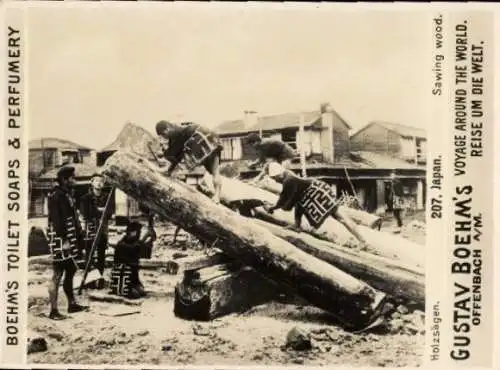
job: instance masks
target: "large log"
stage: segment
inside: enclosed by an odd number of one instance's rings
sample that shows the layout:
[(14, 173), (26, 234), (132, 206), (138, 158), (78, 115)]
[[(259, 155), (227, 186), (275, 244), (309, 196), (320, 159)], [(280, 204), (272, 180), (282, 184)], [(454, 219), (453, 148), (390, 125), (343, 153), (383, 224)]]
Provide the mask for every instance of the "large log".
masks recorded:
[(269, 231), (252, 220), (244, 217), (221, 205), (216, 205), (211, 199), (189, 186), (172, 178), (166, 178), (149, 162), (131, 153), (117, 151), (106, 163), (104, 173), (112, 184), (134, 198), (139, 199), (151, 209), (198, 238), (213, 240), (218, 248), (243, 264), (251, 267), (273, 281), (293, 288), (298, 295), (333, 315), (347, 327), (364, 327), (378, 318), (387, 296), (337, 268), (300, 250), (290, 243), (274, 235)]
[(425, 301), (425, 278), (423, 269), (416, 268), (412, 266), (405, 266), (400, 262), (357, 250), (353, 250), (337, 246), (332, 243), (320, 240), (305, 233), (299, 233), (276, 226), (257, 219), (257, 223), (265, 227), (276, 235), (290, 242), (300, 249), (339, 268), (355, 277), (368, 283), (375, 288), (397, 297), (416, 302), (423, 306)]
[[(373, 229), (377, 229), (380, 227), (382, 220), (381, 218), (373, 214), (360, 210), (354, 209), (350, 207), (344, 206), (338, 207), (346, 214), (354, 220), (357, 224), (361, 225), (366, 226)], [(279, 183), (268, 177), (264, 177), (262, 180), (252, 183), (257, 187), (270, 192), (277, 195), (281, 194), (282, 187)]]
[[(425, 253), (423, 253), (424, 247), (410, 241), (404, 238), (385, 232), (378, 231), (362, 225), (358, 225), (358, 229), (360, 233), (367, 242), (367, 251), (374, 254), (402, 261), (405, 264), (411, 265), (419, 267), (423, 267), (425, 262)], [(251, 200), (258, 200), (269, 203), (274, 204), (279, 200), (277, 195), (239, 180), (222, 177), (221, 202), (227, 205), (242, 199)], [(357, 248), (361, 245), (348, 230), (338, 221), (331, 217), (326, 219), (322, 226), (318, 230), (314, 229), (308, 225), (307, 220), (303, 220), (303, 227), (304, 231), (320, 239), (329, 241), (338, 245), (351, 248)], [(254, 209), (257, 218), (262, 218), (269, 222), (280, 224), (292, 225), (294, 222), (293, 212), (288, 212), (281, 210), (276, 210), (271, 217), (261, 206)], [(211, 176), (207, 175), (204, 183), (210, 183)]]
[(192, 271), (186, 271), (184, 279), (175, 286), (174, 314), (178, 317), (193, 320), (209, 321), (224, 315), (246, 311), (254, 306), (266, 303), (279, 295), (280, 291), (278, 286), (265, 278), (249, 267), (242, 267), (238, 265), (223, 264)]

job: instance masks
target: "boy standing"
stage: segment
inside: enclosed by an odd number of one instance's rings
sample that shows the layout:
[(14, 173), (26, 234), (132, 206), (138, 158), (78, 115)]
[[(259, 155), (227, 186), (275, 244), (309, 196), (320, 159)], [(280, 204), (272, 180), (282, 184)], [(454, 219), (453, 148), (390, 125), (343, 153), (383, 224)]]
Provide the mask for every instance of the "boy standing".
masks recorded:
[(395, 171), (392, 171), (390, 176), (391, 178), (391, 188), (389, 200), (392, 211), (397, 223), (397, 228), (395, 232), (400, 233), (403, 225), (402, 214), (404, 206), (403, 189), (402, 183), (397, 177)]
[[(89, 258), (94, 265), (93, 256), (90, 256), (90, 251), (96, 236), (107, 201), (107, 196), (103, 193), (104, 179), (101, 174), (95, 173), (91, 179), (91, 187), (88, 193), (83, 196), (80, 203), (80, 211), (83, 217), (85, 234), (84, 240), (85, 242), (86, 258), (88, 262)], [(105, 266), (105, 255), (108, 244), (108, 224), (109, 216), (103, 219), (103, 229), (100, 238), (97, 242), (96, 248), (97, 256), (95, 266), (103, 277)], [(98, 283), (98, 288), (102, 289), (104, 285), (104, 281), (102, 277)]]

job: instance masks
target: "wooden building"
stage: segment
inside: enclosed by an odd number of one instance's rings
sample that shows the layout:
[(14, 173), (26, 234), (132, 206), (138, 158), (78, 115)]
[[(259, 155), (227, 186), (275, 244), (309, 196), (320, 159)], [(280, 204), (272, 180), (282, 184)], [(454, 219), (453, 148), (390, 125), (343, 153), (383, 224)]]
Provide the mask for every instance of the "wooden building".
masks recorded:
[[(53, 187), (56, 185), (57, 173), (59, 168), (54, 168), (31, 181), (31, 186), (29, 208), (29, 217), (46, 217), (48, 214), (48, 196)], [(99, 169), (94, 165), (82, 163), (73, 163), (72, 165), (75, 169), (76, 184), (74, 190), (74, 194), (78, 205), (80, 197), (89, 191), (91, 176)]]
[[(265, 116), (258, 116), (256, 112), (246, 110), (242, 119), (224, 122), (215, 129), (220, 136), (223, 147), (222, 160), (227, 161), (252, 160), (256, 158), (256, 154), (253, 148), (246, 144), (243, 138), (250, 133), (257, 133), (266, 138), (272, 138), (284, 141), (297, 150), (303, 150), (307, 158), (315, 158), (331, 164), (337, 159), (349, 154), (350, 149), (349, 132), (351, 128), (341, 116), (327, 104), (322, 104), (318, 110), (299, 112), (294, 112)], [(299, 128), (301, 119), (304, 129), (302, 133)]]
[[(257, 171), (248, 169), (248, 163), (256, 157), (252, 148), (244, 143), (243, 137), (252, 132), (260, 133), (262, 137), (276, 138), (288, 143), (299, 151), (303, 149), (306, 159), (306, 176), (322, 179), (335, 187), (338, 195), (355, 193), (363, 209), (372, 212), (381, 212), (385, 209), (390, 185), (390, 175), (393, 170), (402, 181), (404, 194), (408, 209), (420, 210), (425, 208), (425, 187), (426, 179), (425, 156), (425, 131), (405, 126), (387, 124), (383, 131), (373, 124), (367, 129), (360, 130), (352, 139), (349, 135), (350, 125), (328, 104), (322, 104), (319, 110), (258, 117), (254, 111), (246, 111), (244, 119), (224, 122), (216, 128), (224, 145), (222, 169), (231, 168), (243, 178), (255, 177)], [(301, 164), (297, 160), (292, 162), (291, 169), (298, 174), (302, 174)], [(386, 141), (383, 145), (376, 135), (381, 132), (385, 132)], [(303, 134), (299, 129), (301, 119), (303, 123)], [(370, 133), (373, 129), (375, 136), (371, 142)], [(419, 146), (410, 146), (415, 142)], [(390, 138), (390, 146), (386, 143)]]
[(88, 187), (90, 177), (96, 169), (95, 163), (96, 159), (95, 150), (70, 141), (49, 137), (29, 141), (29, 159), (28, 163), (29, 167), (29, 208), (28, 213), (29, 217), (42, 217), (47, 215), (46, 202), (48, 193), (53, 186), (55, 182), (57, 171), (61, 166), (68, 164), (75, 166), (77, 177), (78, 191), (84, 187)]
[(426, 164), (427, 152), (426, 146), (427, 142), (425, 130), (394, 123), (379, 121), (373, 121), (351, 136), (350, 144), (352, 151), (368, 151), (402, 159), (411, 163)]
[(95, 163), (95, 150), (75, 143), (70, 141), (54, 138), (40, 138), (42, 139), (30, 140), (28, 144), (29, 150), (29, 172), (30, 178), (36, 178), (47, 172), (64, 164), (71, 163), (83, 163), (91, 165)]

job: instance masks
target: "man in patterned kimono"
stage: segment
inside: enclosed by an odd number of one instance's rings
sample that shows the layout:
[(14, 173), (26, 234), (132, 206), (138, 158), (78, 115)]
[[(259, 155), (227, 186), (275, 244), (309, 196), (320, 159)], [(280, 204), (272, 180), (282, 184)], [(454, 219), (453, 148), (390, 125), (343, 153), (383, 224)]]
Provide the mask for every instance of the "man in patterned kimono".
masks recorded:
[(57, 184), (50, 194), (48, 200), (48, 229), (49, 245), (51, 253), (53, 269), (53, 276), (49, 286), (49, 298), (51, 308), (49, 318), (55, 320), (62, 320), (67, 318), (59, 312), (57, 303), (58, 299), (58, 290), (64, 274), (63, 289), (68, 299), (68, 313), (73, 313), (85, 310), (88, 306), (83, 306), (78, 304), (75, 299), (73, 287), (73, 280), (77, 267), (75, 259), (78, 255), (79, 243), (82, 236), (82, 232), (78, 217), (74, 199), (72, 195), (72, 189), (75, 179), (75, 168), (70, 166), (60, 168), (57, 174)]
[[(91, 186), (88, 193), (82, 196), (80, 203), (80, 211), (82, 215), (84, 223), (84, 238), (87, 262), (91, 258), (92, 265), (96, 267), (103, 277), (105, 266), (105, 255), (108, 244), (108, 226), (109, 216), (103, 220), (103, 229), (101, 235), (96, 245), (93, 256), (89, 255), (98, 230), (103, 213), (106, 205), (107, 199), (109, 195), (103, 193), (104, 178), (101, 174), (95, 173), (91, 179)], [(102, 289), (104, 285), (104, 279), (101, 277), (98, 282), (98, 288)]]
[(312, 227), (318, 229), (329, 216), (333, 217), (344, 225), (361, 243), (366, 244), (364, 239), (359, 232), (357, 225), (351, 220), (349, 216), (339, 210), (337, 197), (333, 188), (324, 182), (315, 179), (301, 178), (287, 170), (277, 163), (273, 162), (267, 166), (268, 175), (273, 179), (283, 185), (282, 191), (276, 205), (266, 207), (268, 212), (272, 214), (275, 209), (282, 209), (288, 211), (295, 207), (295, 226), (290, 229), (300, 232), (302, 216), (304, 215)]
[(165, 121), (161, 121), (156, 124), (156, 133), (162, 140), (163, 151), (162, 155), (171, 163), (166, 174), (170, 176), (181, 161), (184, 160), (188, 162), (188, 166), (192, 169), (198, 165), (203, 165), (208, 172), (213, 176), (213, 184), (215, 191), (213, 199), (216, 203), (220, 202), (221, 181), (220, 170), (219, 171), (221, 153), (223, 148), (217, 135), (213, 132), (198, 124), (190, 123), (183, 125), (179, 125)]

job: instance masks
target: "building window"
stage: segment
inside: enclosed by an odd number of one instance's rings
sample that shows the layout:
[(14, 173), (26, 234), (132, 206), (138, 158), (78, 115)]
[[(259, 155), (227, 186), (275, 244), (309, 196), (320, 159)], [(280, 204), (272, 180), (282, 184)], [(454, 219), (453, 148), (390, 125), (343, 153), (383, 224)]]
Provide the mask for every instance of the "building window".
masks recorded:
[(426, 141), (424, 140), (417, 140), (416, 143), (417, 160), (420, 162), (425, 162), (426, 160), (427, 153), (426, 148)]
[(81, 161), (79, 153), (74, 151), (63, 151), (61, 152), (62, 158), (62, 163), (63, 165), (68, 164), (74, 164), (81, 163)]
[(297, 149), (297, 132), (296, 130), (292, 131), (288, 130), (282, 132), (282, 138), (283, 142), (284, 142), (291, 146), (292, 148)]
[(222, 154), (222, 160), (238, 160), (242, 158), (242, 147), (241, 138), (238, 137), (234, 138), (222, 138), (221, 141), (223, 147)]
[(52, 151), (44, 151), (43, 154), (43, 164), (44, 168), (49, 169), (53, 168), (56, 166), (55, 159), (55, 155), (56, 153)]

